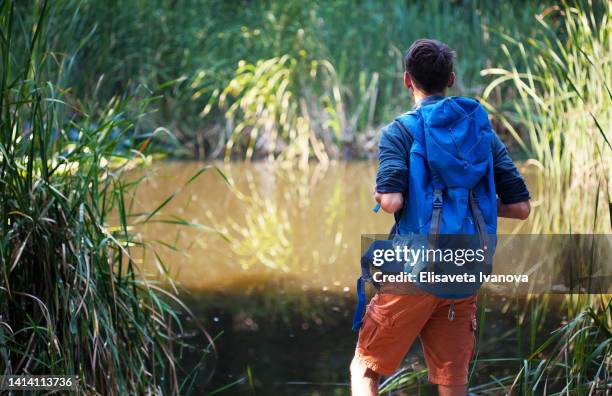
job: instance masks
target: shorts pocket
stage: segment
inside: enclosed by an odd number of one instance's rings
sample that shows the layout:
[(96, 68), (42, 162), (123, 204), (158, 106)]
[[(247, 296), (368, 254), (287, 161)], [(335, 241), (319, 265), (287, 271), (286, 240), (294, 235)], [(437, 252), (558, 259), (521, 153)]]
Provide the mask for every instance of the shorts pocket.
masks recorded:
[(388, 336), (389, 332), (392, 327), (392, 319), (387, 310), (382, 307), (375, 304), (370, 304), (365, 314), (362, 330), (360, 334), (360, 343), (366, 349), (370, 347), (375, 340)]
[(360, 340), (359, 344), (363, 345), (363, 348), (368, 349), (372, 344), (376, 336), (378, 329), (379, 325), (368, 316), (368, 320), (364, 321), (364, 325), (362, 329), (362, 333), (360, 335)]
[(374, 304), (370, 304), (367, 310), (366, 315), (374, 322), (378, 325), (389, 328), (393, 326), (393, 318), (390, 311), (378, 305)]

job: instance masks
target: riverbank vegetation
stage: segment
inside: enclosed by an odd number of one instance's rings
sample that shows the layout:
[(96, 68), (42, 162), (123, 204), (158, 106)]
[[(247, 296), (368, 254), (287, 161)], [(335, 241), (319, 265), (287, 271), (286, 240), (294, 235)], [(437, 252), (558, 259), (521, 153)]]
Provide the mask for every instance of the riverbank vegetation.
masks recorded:
[[(167, 126), (181, 143), (180, 149), (169, 141), (175, 155), (203, 160), (225, 157), (236, 159), (252, 158), (311, 159), (349, 159), (372, 155), (376, 146), (375, 139), (379, 126), (410, 107), (410, 98), (400, 82), (402, 55), (409, 43), (418, 37), (433, 36), (448, 42), (457, 52), (458, 94), (479, 95), (485, 83), (478, 73), (484, 68), (493, 66), (504, 58), (501, 33), (512, 36), (522, 33), (528, 36), (534, 25), (531, 17), (542, 9), (540, 2), (523, 1), (519, 7), (504, 1), (444, 1), (408, 2), (397, 0), (387, 2), (346, 0), (331, 2), (274, 1), (238, 2), (182, 0), (178, 2), (128, 0), (117, 2), (63, 0), (55, 3), (49, 17), (50, 46), (70, 59), (61, 85), (72, 88), (67, 100), (82, 100), (97, 92), (97, 98), (107, 98), (130, 91), (136, 86), (145, 86), (161, 97), (156, 112), (147, 118), (151, 129), (156, 125)], [(25, 17), (32, 2), (17, 3)]]
[(154, 254), (140, 234), (132, 232), (133, 226), (157, 220), (156, 212), (135, 213), (131, 198), (140, 181), (126, 178), (126, 171), (140, 167), (151, 159), (149, 144), (153, 135), (139, 134), (139, 120), (147, 114), (151, 96), (116, 95), (105, 101), (90, 100), (86, 102), (66, 99), (72, 94), (60, 81), (72, 62), (69, 56), (49, 51), (48, 20), (53, 2), (37, 2), (30, 19), (19, 13), (14, 2), (0, 1), (0, 196), (0, 374), (77, 375), (79, 394), (184, 394), (212, 352), (211, 348), (200, 350), (201, 364), (184, 372), (178, 364), (182, 351), (189, 348), (182, 325), (188, 310), (177, 297), (176, 289), (166, 288), (165, 265), (158, 261), (159, 275), (151, 277), (141, 272), (136, 257), (147, 252)]

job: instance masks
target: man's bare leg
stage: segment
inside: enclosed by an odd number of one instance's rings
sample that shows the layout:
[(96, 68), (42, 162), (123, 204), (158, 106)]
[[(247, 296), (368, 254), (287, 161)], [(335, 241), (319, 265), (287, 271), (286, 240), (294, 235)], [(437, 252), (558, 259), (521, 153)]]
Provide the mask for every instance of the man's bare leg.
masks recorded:
[(438, 385), (438, 392), (439, 396), (466, 396), (467, 392), (466, 387), (465, 385), (455, 386)]
[(352, 396), (378, 396), (378, 386), (380, 375), (367, 367), (362, 361), (357, 358), (354, 358), (351, 363), (350, 367), (351, 375), (351, 384)]

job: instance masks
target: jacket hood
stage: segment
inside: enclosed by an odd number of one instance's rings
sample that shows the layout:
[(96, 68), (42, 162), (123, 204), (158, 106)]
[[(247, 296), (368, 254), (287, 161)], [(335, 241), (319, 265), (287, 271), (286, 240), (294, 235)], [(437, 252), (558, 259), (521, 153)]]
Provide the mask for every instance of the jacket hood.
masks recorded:
[(451, 127), (461, 121), (467, 119), (475, 120), (478, 126), (485, 125), (488, 121), (488, 116), (486, 111), (479, 102), (471, 98), (459, 97), (448, 97), (431, 104), (426, 104), (421, 107), (421, 113), (424, 121), (432, 127)]
[(446, 186), (462, 186), (470, 188), (477, 184), (481, 178), (486, 172), (491, 154), (491, 130), (487, 113), (478, 101), (469, 98), (457, 97), (448, 97), (431, 104), (425, 103), (419, 110), (425, 126), (424, 136), (429, 166), (434, 170), (439, 183)]

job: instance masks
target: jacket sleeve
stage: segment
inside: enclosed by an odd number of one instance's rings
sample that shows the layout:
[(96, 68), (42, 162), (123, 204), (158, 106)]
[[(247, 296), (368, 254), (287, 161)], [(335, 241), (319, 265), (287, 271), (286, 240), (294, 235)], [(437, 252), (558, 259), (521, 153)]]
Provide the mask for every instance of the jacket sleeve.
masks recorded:
[(378, 192), (383, 193), (406, 192), (408, 184), (409, 168), (409, 155), (412, 142), (409, 136), (392, 123), (383, 128), (382, 127), (379, 145), (379, 166), (376, 178), (376, 188)]
[(501, 141), (498, 135), (494, 133), (492, 145), (494, 168), (494, 178), (497, 194), (503, 204), (510, 204), (525, 201), (529, 199), (530, 195), (526, 185), (524, 179), (520, 174), (516, 166), (510, 157), (505, 146)]

